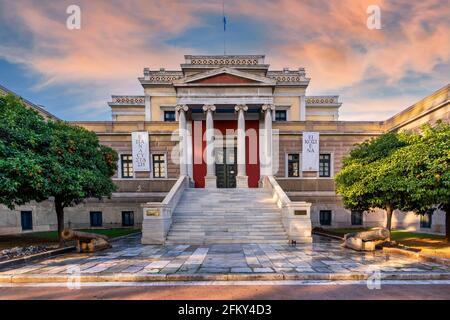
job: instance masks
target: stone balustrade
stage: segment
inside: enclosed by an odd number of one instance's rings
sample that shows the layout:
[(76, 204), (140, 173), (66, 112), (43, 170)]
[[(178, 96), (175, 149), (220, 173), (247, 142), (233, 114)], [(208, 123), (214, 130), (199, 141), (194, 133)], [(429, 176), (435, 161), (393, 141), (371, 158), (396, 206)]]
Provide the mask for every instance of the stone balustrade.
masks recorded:
[(172, 223), (172, 214), (180, 199), (185, 189), (189, 187), (189, 180), (188, 176), (181, 176), (174, 185), (162, 202), (150, 202), (143, 205), (143, 213), (142, 236), (141, 242), (144, 244), (165, 244), (166, 236)]
[(289, 198), (277, 182), (273, 176), (266, 176), (263, 181), (263, 187), (270, 191), (274, 200), (276, 201), (277, 205), (282, 210), (282, 222), (288, 236), (289, 240), (295, 240), (298, 242), (312, 242), (310, 213), (311, 203), (302, 201), (291, 201)]

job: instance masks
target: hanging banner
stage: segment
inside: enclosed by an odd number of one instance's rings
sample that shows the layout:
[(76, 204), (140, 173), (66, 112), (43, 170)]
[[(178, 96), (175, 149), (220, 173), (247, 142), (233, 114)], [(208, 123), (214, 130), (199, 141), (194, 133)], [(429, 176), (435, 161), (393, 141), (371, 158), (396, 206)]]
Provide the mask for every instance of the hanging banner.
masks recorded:
[(303, 132), (302, 156), (302, 171), (319, 171), (319, 132)]
[(149, 148), (149, 139), (148, 132), (146, 131), (144, 132), (132, 132), (132, 147), (133, 169), (135, 172), (150, 171)]

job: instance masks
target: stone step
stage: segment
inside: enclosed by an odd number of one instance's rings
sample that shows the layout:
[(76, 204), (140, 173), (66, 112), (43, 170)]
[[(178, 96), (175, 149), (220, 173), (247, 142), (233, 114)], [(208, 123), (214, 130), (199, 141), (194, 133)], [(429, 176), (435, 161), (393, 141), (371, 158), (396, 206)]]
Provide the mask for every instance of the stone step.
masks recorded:
[(286, 244), (289, 242), (286, 240), (242, 240), (238, 239), (234, 240), (224, 239), (226, 240), (210, 239), (205, 239), (193, 239), (185, 240), (187, 239), (179, 240), (166, 240), (166, 244), (172, 245), (179, 244), (201, 245), (218, 244)]
[(272, 199), (271, 194), (264, 189), (186, 189), (172, 215), (172, 224), (168, 234), (166, 243), (181, 244), (203, 244), (250, 243), (272, 243), (283, 244), (287, 243), (287, 236), (281, 221), (281, 211)]

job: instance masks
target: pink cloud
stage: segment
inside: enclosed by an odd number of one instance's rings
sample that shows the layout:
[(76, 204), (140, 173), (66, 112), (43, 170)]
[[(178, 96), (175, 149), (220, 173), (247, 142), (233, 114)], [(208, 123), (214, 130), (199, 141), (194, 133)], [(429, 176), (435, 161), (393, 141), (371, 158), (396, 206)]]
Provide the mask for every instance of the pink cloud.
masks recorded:
[[(309, 93), (337, 93), (342, 88), (353, 86), (355, 91), (361, 90), (361, 83), (373, 77), (384, 78), (392, 86), (412, 72), (432, 75), (437, 65), (450, 63), (450, 7), (445, 0), (407, 1), (342, 0), (338, 1), (258, 0), (248, 1), (228, 0), (225, 5), (231, 22), (236, 17), (260, 21), (267, 35), (267, 53), (267, 62), (275, 68), (304, 66), (312, 79)], [(4, 1), (3, 6), (8, 14), (1, 17), (31, 34), (31, 40), (28, 46), (0, 43), (0, 58), (28, 66), (32, 71), (44, 76), (44, 81), (36, 88), (63, 83), (73, 84), (90, 83), (102, 88), (101, 96), (96, 96), (93, 100), (107, 99), (105, 92), (113, 93), (134, 93), (138, 87), (137, 78), (145, 67), (157, 68), (161, 66), (178, 69), (185, 53), (203, 53), (200, 48), (177, 47), (166, 41), (183, 33), (190, 28), (206, 25), (206, 16), (221, 13), (220, 1), (210, 2), (168, 0), (140, 1), (135, 0), (114, 2), (104, 0), (88, 1), (77, 1), (82, 9), (82, 30), (69, 31), (65, 25), (67, 1)], [(382, 30), (370, 30), (366, 27), (367, 7), (374, 4), (381, 7)], [(401, 97), (379, 101), (368, 98), (364, 102), (374, 106), (377, 102), (394, 106), (405, 100)], [(358, 104), (352, 100), (348, 106), (349, 110), (356, 110)]]

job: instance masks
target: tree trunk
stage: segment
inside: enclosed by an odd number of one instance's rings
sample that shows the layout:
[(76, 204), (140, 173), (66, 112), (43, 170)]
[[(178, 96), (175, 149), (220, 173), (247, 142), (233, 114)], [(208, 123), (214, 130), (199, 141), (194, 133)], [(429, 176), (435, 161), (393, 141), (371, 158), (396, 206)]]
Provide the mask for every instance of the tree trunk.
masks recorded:
[(392, 219), (393, 210), (391, 205), (389, 204), (386, 205), (386, 210), (387, 218), (386, 227), (389, 231), (390, 233), (391, 229)]
[(64, 247), (65, 243), (64, 244), (64, 240), (62, 237), (62, 233), (64, 229), (64, 208), (62, 203), (63, 202), (55, 198), (55, 210), (57, 215), (58, 231), (58, 235), (59, 245), (60, 247)]
[(443, 209), (445, 212), (446, 219), (445, 217), (446, 224), (445, 228), (446, 232), (445, 237), (447, 242), (450, 242), (450, 203), (447, 204), (443, 206)]

